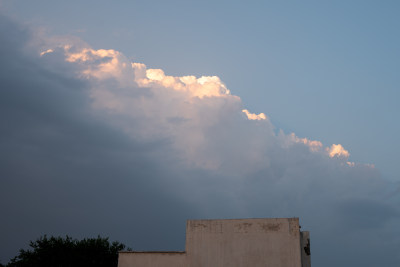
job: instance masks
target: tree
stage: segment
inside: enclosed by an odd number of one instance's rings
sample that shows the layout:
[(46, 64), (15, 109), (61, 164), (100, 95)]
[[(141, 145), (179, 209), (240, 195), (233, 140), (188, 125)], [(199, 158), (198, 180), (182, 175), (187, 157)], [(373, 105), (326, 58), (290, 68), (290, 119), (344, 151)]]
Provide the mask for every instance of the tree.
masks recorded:
[(31, 250), (27, 250), (21, 249), (18, 255), (11, 260), (5, 267), (73, 267), (77, 266), (94, 267), (116, 267), (118, 263), (118, 251), (123, 250), (126, 246), (118, 242), (109, 242), (108, 238), (103, 238), (99, 236), (96, 238), (89, 238), (81, 240), (73, 239), (67, 235), (65, 238), (59, 237), (53, 237), (48, 238), (46, 235), (34, 241), (30, 241)]

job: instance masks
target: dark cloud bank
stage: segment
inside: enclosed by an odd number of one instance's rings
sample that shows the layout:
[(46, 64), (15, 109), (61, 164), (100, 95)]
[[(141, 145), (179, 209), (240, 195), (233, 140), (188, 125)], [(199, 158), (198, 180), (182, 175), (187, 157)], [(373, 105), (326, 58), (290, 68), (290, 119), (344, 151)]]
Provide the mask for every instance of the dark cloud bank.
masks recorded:
[[(184, 250), (185, 219), (202, 218), (282, 217), (299, 217), (304, 229), (311, 230), (313, 266), (399, 266), (400, 260), (398, 249), (400, 245), (398, 195), (391, 192), (393, 185), (381, 179), (377, 170), (369, 168), (341, 166), (337, 161), (324, 159), (300, 145), (285, 149), (275, 145), (271, 145), (269, 161), (265, 167), (241, 177), (228, 172), (189, 167), (182, 163), (167, 135), (144, 141), (128, 135), (109, 121), (121, 119), (114, 115), (105, 115), (91, 107), (90, 85), (87, 80), (77, 78), (73, 65), (54, 55), (50, 60), (38, 56), (33, 47), (27, 45), (32, 36), (30, 31), (2, 16), (0, 20), (0, 201), (1, 220), (0, 237), (0, 260), (4, 263), (31, 240), (44, 234), (63, 235), (68, 234), (79, 238), (100, 234), (122, 242), (137, 250)], [(222, 128), (209, 130), (211, 135), (218, 135), (222, 131), (226, 137), (223, 142), (241, 142), (236, 132), (243, 132), (228, 123), (222, 123)], [(141, 127), (142, 121), (130, 120), (130, 128)], [(231, 143), (221, 144), (222, 154)]]

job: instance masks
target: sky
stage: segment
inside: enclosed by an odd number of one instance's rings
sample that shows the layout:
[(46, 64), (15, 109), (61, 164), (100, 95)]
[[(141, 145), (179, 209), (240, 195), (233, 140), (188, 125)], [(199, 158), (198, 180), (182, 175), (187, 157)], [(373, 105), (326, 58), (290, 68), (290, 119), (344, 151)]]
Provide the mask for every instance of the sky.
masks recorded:
[(70, 235), (77, 238), (101, 235), (124, 243), (135, 250), (184, 250), (186, 219), (214, 218), (299, 217), (303, 229), (311, 231), (312, 266), (399, 266), (400, 174), (397, 157), (400, 148), (398, 119), (400, 108), (397, 104), (399, 82), (399, 4), (395, 1), (246, 1), (63, 1), (44, 1), (1, 0), (0, 5), (0, 195), (0, 262), (5, 263), (32, 240), (42, 235)]

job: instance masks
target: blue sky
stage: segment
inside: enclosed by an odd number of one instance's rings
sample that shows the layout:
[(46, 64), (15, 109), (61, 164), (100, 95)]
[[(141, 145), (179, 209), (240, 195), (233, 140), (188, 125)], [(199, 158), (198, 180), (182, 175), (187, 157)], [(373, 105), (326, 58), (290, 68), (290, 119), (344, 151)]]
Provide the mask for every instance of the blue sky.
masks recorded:
[[(396, 103), (399, 96), (399, 3), (395, 1), (249, 1), (118, 1), (0, 1), (2, 17), (3, 63), (2, 115), (9, 123), (1, 137), (4, 161), (2, 188), (9, 193), (3, 196), (3, 203), (16, 202), (7, 209), (4, 234), (16, 232), (15, 225), (39, 212), (46, 220), (37, 220), (25, 234), (21, 233), (1, 259), (4, 263), (24, 240), (37, 238), (39, 234), (106, 234), (138, 249), (174, 249), (183, 246), (184, 221), (189, 218), (216, 218), (300, 216), (305, 228), (311, 230), (313, 261), (317, 266), (376, 266), (375, 260), (385, 259), (385, 266), (397, 266), (400, 260), (393, 250), (400, 242), (397, 229), (400, 174), (397, 155), (400, 148), (398, 119), (400, 108)], [(148, 225), (157, 226), (156, 220), (163, 220), (169, 233), (162, 233), (157, 248), (149, 242), (157, 234), (130, 229)], [(32, 202), (40, 204), (23, 208), (23, 199), (36, 194), (23, 186), (25, 182), (43, 194)], [(56, 213), (57, 207), (44, 205), (46, 196), (63, 196), (56, 203), (66, 210), (66, 214)], [(85, 218), (82, 228), (77, 222), (65, 223), (69, 217), (92, 212), (94, 216)], [(107, 204), (96, 196), (91, 200), (85, 195), (106, 193), (115, 200)], [(132, 214), (125, 219), (123, 211), (108, 211), (114, 205), (132, 209)], [(245, 116), (242, 108), (254, 115), (264, 113), (268, 119)], [(148, 204), (147, 208), (122, 204), (131, 201)], [(342, 259), (332, 259), (330, 250), (343, 255)], [(332, 144), (341, 144), (341, 153), (333, 151)], [(360, 258), (373, 249), (376, 257)], [(182, 82), (189, 75), (196, 76), (199, 80)], [(41, 182), (50, 184), (49, 189), (42, 189)], [(143, 63), (129, 68), (130, 62)], [(22, 211), (16, 217), (12, 208)], [(348, 239), (341, 239), (341, 232), (345, 232)], [(94, 176), (100, 177), (93, 188)], [(60, 179), (51, 178), (62, 172)], [(116, 220), (106, 219), (111, 213)], [(26, 96), (23, 101), (16, 101), (21, 96)]]

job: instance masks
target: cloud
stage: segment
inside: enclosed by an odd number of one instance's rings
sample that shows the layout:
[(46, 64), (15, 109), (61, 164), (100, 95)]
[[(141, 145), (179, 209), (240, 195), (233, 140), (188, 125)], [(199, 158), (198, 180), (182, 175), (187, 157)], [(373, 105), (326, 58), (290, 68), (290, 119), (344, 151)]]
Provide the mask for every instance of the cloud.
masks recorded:
[(343, 157), (347, 158), (351, 155), (350, 154), (347, 150), (344, 149), (342, 145), (338, 144), (331, 144), (333, 145), (329, 148), (327, 148), (327, 152), (328, 152), (330, 157)]
[(266, 120), (267, 118), (265, 114), (263, 113), (257, 114), (259, 115), (252, 113), (250, 113), (247, 109), (243, 109), (242, 112), (246, 114), (247, 118), (250, 120)]
[[(93, 85), (91, 95), (95, 107), (106, 110), (114, 114), (116, 123), (134, 138), (143, 138), (160, 137), (170, 139), (181, 156), (190, 164), (216, 170), (223, 165), (229, 164), (232, 171), (235, 166), (240, 166), (240, 170), (250, 170), (259, 169), (254, 163), (261, 165), (266, 161), (265, 152), (269, 143), (286, 148), (295, 144), (302, 144), (312, 152), (326, 154), (330, 157), (348, 159), (350, 153), (340, 145), (334, 144), (324, 150), (321, 142), (298, 137), (293, 133), (286, 135), (282, 132), (277, 137), (273, 131), (274, 127), (264, 113), (254, 114), (243, 108), (240, 97), (231, 94), (218, 76), (205, 76), (198, 78), (194, 76), (187, 76), (177, 77), (166, 75), (162, 69), (147, 69), (145, 64), (133, 62), (129, 64), (128, 60), (118, 51), (101, 49), (97, 50), (87, 47), (76, 46), (72, 43), (59, 44), (67, 62), (76, 63), (76, 68), (80, 70), (80, 76), (88, 79)], [(211, 131), (218, 128), (223, 129), (230, 129), (226, 136), (242, 141), (234, 141), (215, 152), (215, 145), (223, 143), (223, 137)], [(118, 114), (141, 122), (142, 127), (133, 129), (129, 121), (118, 121)], [(257, 128), (266, 130), (265, 136), (252, 137)], [(246, 123), (241, 113), (245, 114), (249, 121), (264, 121), (263, 125)], [(244, 125), (248, 130), (245, 134), (240, 128)], [(239, 152), (244, 155), (240, 158), (236, 156)], [(250, 167), (243, 169), (243, 164)], [(233, 153), (225, 153), (229, 149)], [(353, 167), (352, 163), (346, 166)], [(145, 91), (147, 95), (143, 97)]]
[(148, 69), (145, 64), (129, 61), (121, 52), (110, 49), (94, 49), (75, 37), (32, 37), (31, 30), (23, 28), (1, 16), (0, 31), (2, 43), (0, 69), (0, 105), (1, 131), (0, 208), (3, 212), (0, 243), (3, 261), (16, 253), (22, 244), (43, 234), (67, 234), (78, 236), (103, 234), (119, 240), (136, 249), (183, 249), (185, 219), (190, 218), (288, 217), (299, 216), (304, 228), (311, 230), (313, 264), (328, 266), (374, 265), (374, 259), (379, 258), (388, 267), (399, 261), (395, 248), (400, 245), (399, 232), (396, 226), (399, 222), (398, 195), (391, 192), (392, 184), (382, 179), (378, 170), (369, 165), (349, 162), (350, 153), (340, 144), (325, 146), (320, 142), (278, 130), (264, 113), (256, 114), (249, 112), (240, 98), (229, 91), (218, 76), (170, 76), (163, 69)]
[(40, 54), (40, 56), (42, 56), (48, 53), (51, 53), (55, 51), (52, 49), (47, 49), (46, 51), (42, 51)]
[(132, 63), (132, 67), (135, 71), (136, 74), (135, 79), (139, 86), (143, 87), (152, 86), (157, 86), (174, 89), (174, 90), (181, 91), (188, 93), (190, 96), (202, 98), (207, 97), (223, 97), (231, 94), (230, 92), (217, 76), (204, 76), (197, 78), (194, 76), (184, 76), (180, 77), (166, 76), (163, 70), (159, 69), (146, 69), (146, 65), (139, 63)]
[[(289, 138), (292, 142), (296, 143), (300, 143), (306, 145), (308, 148), (309, 146), (310, 151), (315, 152), (319, 152), (322, 150), (323, 146), (323, 144), (319, 141), (314, 140), (310, 140), (306, 138), (301, 138), (297, 137), (294, 133), (289, 134)], [(282, 132), (281, 134), (283, 134)]]

